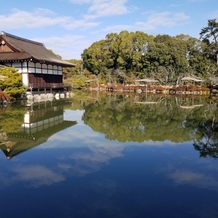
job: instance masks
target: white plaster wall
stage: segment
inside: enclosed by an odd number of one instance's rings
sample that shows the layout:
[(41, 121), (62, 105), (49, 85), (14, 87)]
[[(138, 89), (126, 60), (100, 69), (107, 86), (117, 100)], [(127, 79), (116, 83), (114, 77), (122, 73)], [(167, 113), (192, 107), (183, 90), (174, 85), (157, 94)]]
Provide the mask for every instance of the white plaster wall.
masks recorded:
[(28, 76), (28, 74), (24, 73), (26, 74), (22, 74), (22, 80), (24, 85), (27, 86), (29, 85)]

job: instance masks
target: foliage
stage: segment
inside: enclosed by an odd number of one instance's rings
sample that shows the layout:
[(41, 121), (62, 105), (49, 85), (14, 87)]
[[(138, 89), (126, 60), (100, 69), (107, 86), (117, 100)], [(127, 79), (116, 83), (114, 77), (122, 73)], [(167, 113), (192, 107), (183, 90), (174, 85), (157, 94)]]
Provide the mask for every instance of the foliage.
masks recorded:
[(210, 74), (214, 74), (214, 70), (216, 63), (212, 57), (213, 56), (208, 55), (208, 46), (205, 42), (187, 35), (181, 34), (174, 37), (167, 35), (160, 35), (154, 36), (138, 31), (134, 32), (122, 31), (119, 34), (113, 33), (106, 35), (105, 39), (95, 42), (88, 48), (83, 51), (82, 56), (84, 68), (96, 75), (101, 75), (101, 78), (104, 79), (108, 82), (118, 82), (123, 83), (134, 80), (136, 78), (144, 78), (148, 77), (158, 79), (162, 84), (171, 83), (176, 83), (177, 80), (183, 76), (188, 75), (202, 77), (206, 77)]
[(76, 65), (74, 66), (76, 67), (64, 68), (63, 71), (63, 78), (65, 81), (68, 80), (72, 80), (72, 77), (75, 75), (82, 75), (83, 73), (83, 69), (82, 60), (78, 60), (72, 59), (67, 61)]
[(208, 55), (209, 55), (217, 61), (217, 68), (218, 66), (218, 22), (216, 22), (216, 19), (211, 19), (209, 20), (208, 21), (208, 26), (203, 28), (202, 29), (200, 33), (200, 37), (207, 45), (207, 51)]
[(84, 75), (78, 76), (79, 75), (75, 76), (74, 77), (72, 81), (72, 84), (74, 89), (80, 89), (85, 87), (86, 85), (87, 77), (83, 76)]
[(85, 81), (93, 78), (93, 76), (87, 69), (83, 69), (83, 64), (82, 60), (78, 60), (72, 59), (67, 61), (73, 63), (77, 66), (69, 68), (64, 68), (63, 71), (63, 79), (65, 84), (72, 84), (74, 88), (75, 89), (79, 89), (84, 88), (86, 84)]
[(0, 69), (0, 75), (6, 76), (7, 77), (3, 80), (0, 80), (0, 86), (2, 90), (8, 94), (13, 97), (18, 97), (23, 93), (25, 92), (25, 87), (23, 86), (21, 74), (14, 68), (12, 67), (5, 67)]

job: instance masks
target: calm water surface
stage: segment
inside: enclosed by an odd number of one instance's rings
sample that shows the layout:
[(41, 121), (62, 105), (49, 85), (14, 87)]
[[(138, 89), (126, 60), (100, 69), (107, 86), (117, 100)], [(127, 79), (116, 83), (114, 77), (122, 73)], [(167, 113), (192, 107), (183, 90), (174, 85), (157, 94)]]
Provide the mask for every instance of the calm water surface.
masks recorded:
[(72, 218), (98, 218), (117, 217), (121, 218), (162, 217), (207, 217), (212, 218), (218, 217), (218, 166), (217, 162), (218, 150), (218, 120), (217, 99), (202, 99), (156, 96), (109, 96), (96, 94), (78, 93), (73, 100), (47, 102), (39, 105), (26, 106), (18, 103), (5, 108), (1, 107), (0, 122), (0, 147), (2, 151), (0, 155), (0, 193), (1, 217), (6, 218), (19, 217), (26, 218), (51, 217)]

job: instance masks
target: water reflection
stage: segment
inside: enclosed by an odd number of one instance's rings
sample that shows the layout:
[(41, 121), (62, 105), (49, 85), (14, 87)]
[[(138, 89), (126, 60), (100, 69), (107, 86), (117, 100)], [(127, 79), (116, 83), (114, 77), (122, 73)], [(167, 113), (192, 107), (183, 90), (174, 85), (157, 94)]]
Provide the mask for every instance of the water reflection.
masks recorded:
[(28, 108), (22, 107), (12, 107), (5, 111), (3, 107), (3, 112), (0, 118), (1, 122), (0, 141), (1, 141), (0, 146), (1, 149), (5, 154), (8, 160), (15, 156), (34, 147), (46, 142), (49, 137), (60, 131), (70, 127), (76, 124), (77, 121), (65, 120), (63, 115), (64, 111), (64, 105), (68, 102), (62, 102), (62, 104), (48, 103), (35, 105)]
[(212, 157), (217, 157), (218, 137), (218, 116), (217, 99), (193, 97), (185, 98), (181, 96), (174, 97), (170, 96), (134, 96), (134, 98), (127, 96), (120, 96), (112, 95), (99, 98), (97, 101), (84, 107), (85, 111), (83, 117), (84, 123), (91, 127), (93, 130), (104, 134), (107, 139), (123, 142), (131, 141), (136, 142), (142, 142), (151, 140), (154, 142), (158, 141), (160, 142), (169, 141), (177, 143), (192, 141), (195, 149), (199, 151), (201, 157), (211, 156)]
[[(205, 157), (210, 156), (214, 158), (218, 158), (218, 108), (217, 99), (205, 98), (197, 96), (188, 97), (178, 96), (144, 95), (136, 95), (132, 96), (126, 95), (107, 94), (102, 95), (94, 93), (78, 93), (72, 103), (66, 102), (61, 104), (49, 103), (42, 105), (37, 105), (27, 108), (12, 105), (8, 108), (2, 107), (0, 118), (0, 138), (1, 142), (0, 147), (8, 159), (20, 153), (43, 143), (52, 135), (64, 129), (76, 124), (76, 121), (63, 120), (63, 112), (66, 105), (71, 110), (79, 109), (84, 111), (82, 118), (85, 124), (92, 128), (95, 131), (104, 134), (106, 139), (122, 142), (137, 142), (141, 143), (146, 141), (179, 143), (193, 141), (193, 146), (199, 153), (201, 157)], [(106, 145), (101, 147), (105, 149)]]
[[(80, 218), (125, 217), (217, 217), (218, 170), (215, 158), (199, 158), (200, 150), (195, 150), (194, 143), (204, 147), (214, 146), (216, 149), (217, 131), (217, 99), (187, 98), (168, 96), (131, 96), (101, 95), (97, 93), (82, 93), (76, 94), (72, 102), (55, 103), (35, 106), (29, 108), (13, 105), (0, 113), (1, 141), (1, 149), (10, 157), (14, 157), (9, 161), (5, 161), (4, 156), (0, 154), (0, 192), (1, 196), (0, 203), (4, 208), (0, 215), (5, 218), (18, 217), (28, 218), (47, 217), (76, 217)], [(216, 157), (206, 151), (205, 156)]]
[(13, 170), (14, 176), (14, 181), (9, 181), (15, 183), (19, 181), (26, 182), (28, 187), (31, 187), (38, 188), (42, 186), (49, 186), (54, 184), (57, 183), (65, 181), (65, 176), (56, 170), (53, 170), (45, 166), (37, 164), (35, 165), (33, 165), (27, 166), (23, 164), (21, 165), (15, 166)]

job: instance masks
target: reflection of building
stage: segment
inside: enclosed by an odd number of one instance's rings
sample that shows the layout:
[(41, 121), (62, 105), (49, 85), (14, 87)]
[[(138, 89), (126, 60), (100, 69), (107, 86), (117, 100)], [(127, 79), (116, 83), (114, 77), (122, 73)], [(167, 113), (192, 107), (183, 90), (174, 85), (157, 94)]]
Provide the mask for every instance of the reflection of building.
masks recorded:
[(5, 154), (8, 160), (15, 156), (19, 154), (43, 143), (47, 141), (49, 137), (62, 130), (70, 127), (76, 124), (76, 121), (72, 121), (64, 120), (63, 111), (64, 113), (63, 107), (64, 103), (61, 105), (45, 105), (45, 108), (41, 105), (37, 107), (33, 108), (26, 113), (24, 117), (24, 122), (22, 126), (20, 131), (15, 133), (10, 133), (0, 132), (0, 148)]

